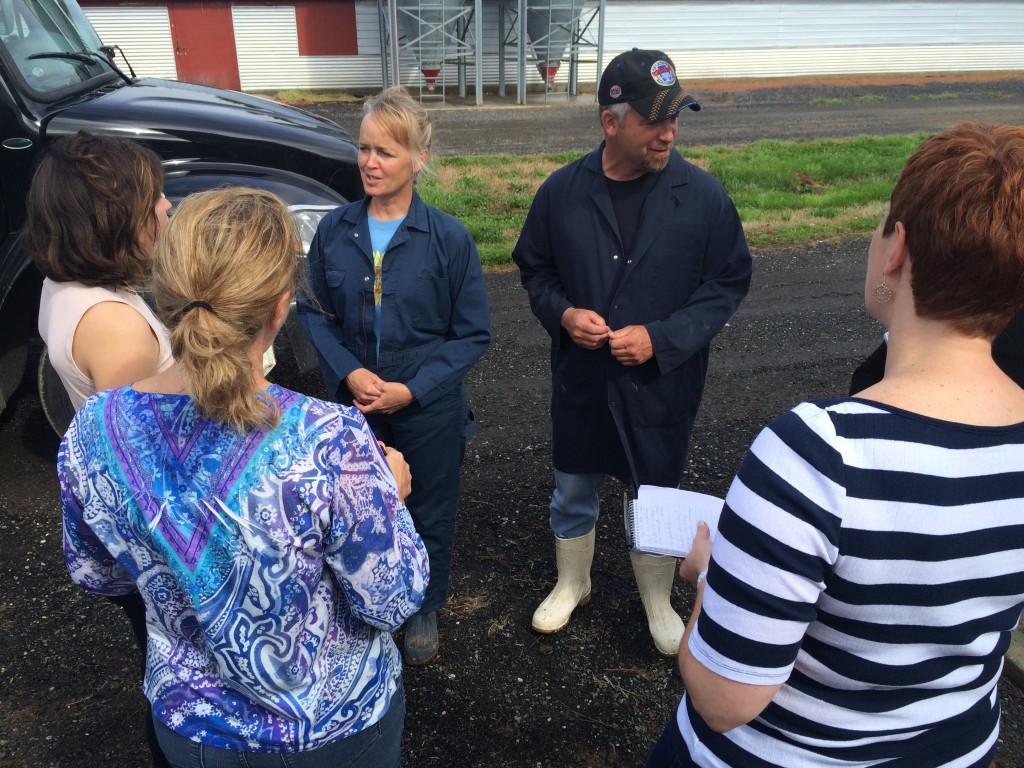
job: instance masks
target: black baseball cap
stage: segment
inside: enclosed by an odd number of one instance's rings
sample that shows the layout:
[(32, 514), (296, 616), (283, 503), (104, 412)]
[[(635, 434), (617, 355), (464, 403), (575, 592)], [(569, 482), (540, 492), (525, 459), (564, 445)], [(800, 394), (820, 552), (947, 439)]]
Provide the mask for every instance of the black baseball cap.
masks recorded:
[(605, 69), (600, 81), (598, 93), (598, 103), (603, 106), (626, 102), (648, 122), (657, 122), (673, 116), (686, 107), (697, 112), (702, 106), (688, 95), (684, 95), (676, 77), (675, 68), (670, 58), (664, 52), (634, 48), (615, 57)]

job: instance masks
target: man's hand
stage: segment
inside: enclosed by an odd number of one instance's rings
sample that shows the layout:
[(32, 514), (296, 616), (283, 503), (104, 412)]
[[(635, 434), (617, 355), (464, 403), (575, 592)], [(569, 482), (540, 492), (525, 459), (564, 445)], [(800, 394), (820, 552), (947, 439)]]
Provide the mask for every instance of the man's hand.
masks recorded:
[(609, 331), (608, 338), (611, 353), (617, 361), (626, 366), (635, 366), (645, 363), (653, 357), (653, 348), (650, 336), (645, 326), (639, 325), (630, 325), (615, 331)]
[(574, 343), (586, 349), (594, 350), (599, 348), (607, 342), (609, 335), (609, 329), (604, 319), (594, 311), (586, 309), (570, 308), (563, 313), (561, 320), (561, 325), (567, 332)]
[(383, 393), (385, 382), (374, 373), (366, 368), (359, 368), (352, 371), (343, 380), (353, 396), (356, 406), (363, 410), (363, 406), (368, 406), (378, 399)]
[(383, 382), (381, 394), (371, 402), (365, 404), (357, 400), (354, 405), (364, 414), (377, 413), (391, 414), (405, 407), (413, 402), (414, 397), (409, 389), (405, 384), (392, 382)]
[(404, 503), (406, 499), (411, 492), (411, 472), (409, 466), (402, 453), (396, 449), (392, 447), (382, 445), (386, 460), (394, 476), (400, 501)]

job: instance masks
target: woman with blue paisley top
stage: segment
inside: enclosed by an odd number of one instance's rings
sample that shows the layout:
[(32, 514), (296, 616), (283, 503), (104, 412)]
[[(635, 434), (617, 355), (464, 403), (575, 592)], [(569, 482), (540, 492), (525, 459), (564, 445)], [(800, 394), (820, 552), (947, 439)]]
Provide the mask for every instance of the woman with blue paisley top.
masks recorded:
[(421, 605), (429, 577), (426, 550), (400, 497), (399, 486), (408, 482), (408, 467), (396, 460), (397, 480), (380, 445), (357, 410), (293, 393), (264, 379), (262, 357), (285, 320), (301, 269), (296, 232), (285, 204), (268, 192), (235, 188), (200, 193), (185, 199), (157, 245), (152, 289), (159, 316), (169, 329), (175, 365), (165, 372), (88, 398), (73, 422), (59, 451), (66, 562), (74, 582), (88, 590), (110, 596), (140, 592), (146, 606), (149, 646), (144, 684), (161, 748), (173, 766), (398, 766), (405, 710), (399, 653), (390, 635)]

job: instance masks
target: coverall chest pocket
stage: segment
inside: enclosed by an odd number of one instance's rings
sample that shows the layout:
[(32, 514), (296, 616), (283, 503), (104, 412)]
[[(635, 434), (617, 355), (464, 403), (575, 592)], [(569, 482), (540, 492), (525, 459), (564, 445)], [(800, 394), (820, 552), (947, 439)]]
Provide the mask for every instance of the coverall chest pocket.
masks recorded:
[[(357, 273), (349, 274), (344, 270), (326, 269), (325, 280), (333, 305), (335, 321), (344, 331), (347, 339), (353, 340), (358, 339), (360, 344), (367, 343), (368, 332), (372, 332), (373, 292), (372, 280), (360, 279)], [(367, 321), (367, 312), (371, 320)]]
[(344, 319), (345, 308), (347, 303), (344, 290), (346, 274), (345, 270), (327, 269), (325, 272), (325, 281), (334, 306), (334, 310), (339, 322)]
[(449, 329), (452, 314), (449, 279), (424, 273), (414, 279), (411, 293), (408, 297), (410, 316), (413, 324), (418, 330), (434, 334), (443, 334)]

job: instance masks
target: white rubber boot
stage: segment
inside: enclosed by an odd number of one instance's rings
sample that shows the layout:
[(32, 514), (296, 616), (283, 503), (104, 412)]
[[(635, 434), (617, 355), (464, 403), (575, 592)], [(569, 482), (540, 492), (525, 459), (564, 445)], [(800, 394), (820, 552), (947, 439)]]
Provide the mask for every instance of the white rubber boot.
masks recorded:
[(649, 631), (657, 649), (662, 655), (675, 657), (678, 653), (679, 647), (685, 629), (684, 622), (671, 606), (670, 598), (673, 579), (677, 566), (677, 560), (673, 557), (630, 552), (630, 558), (640, 595), (648, 620)]
[(555, 587), (535, 611), (532, 621), (533, 629), (541, 633), (556, 633), (567, 625), (574, 609), (589, 603), (591, 590), (590, 573), (594, 553), (595, 539), (595, 531), (591, 530), (588, 534), (579, 537), (567, 539), (555, 537), (555, 549), (558, 578)]

